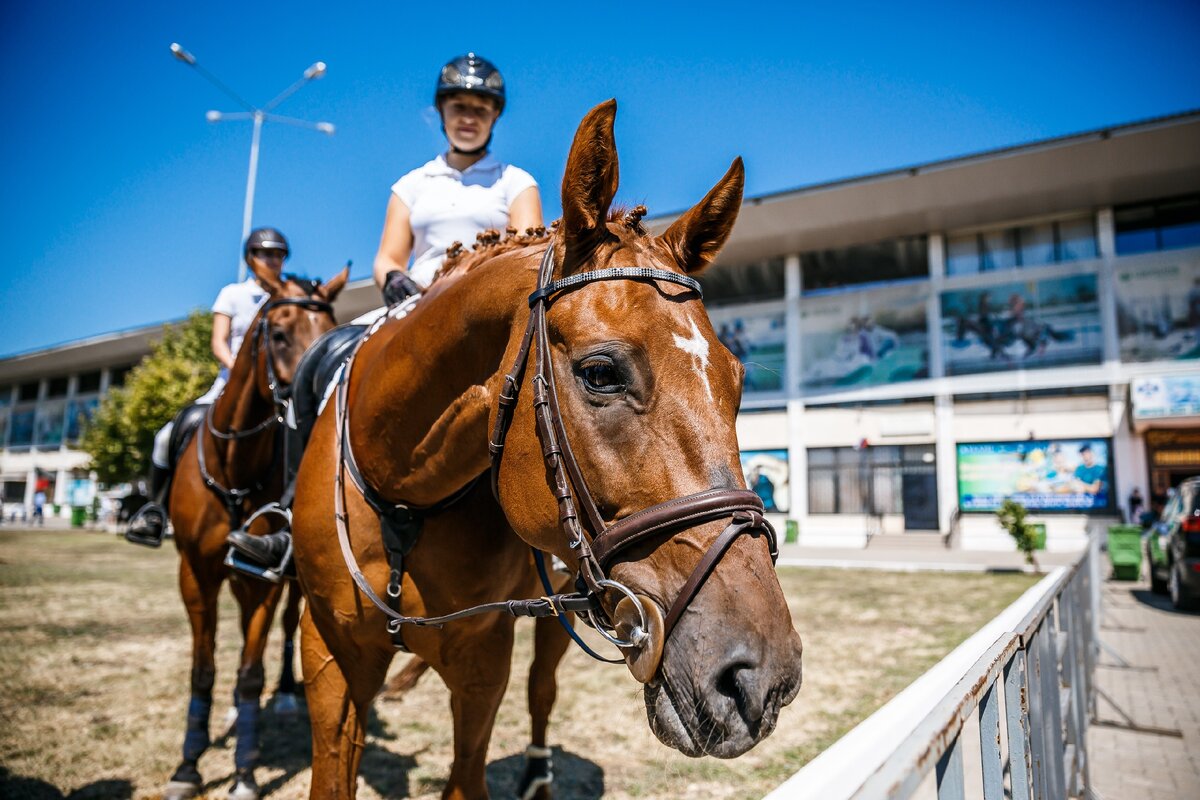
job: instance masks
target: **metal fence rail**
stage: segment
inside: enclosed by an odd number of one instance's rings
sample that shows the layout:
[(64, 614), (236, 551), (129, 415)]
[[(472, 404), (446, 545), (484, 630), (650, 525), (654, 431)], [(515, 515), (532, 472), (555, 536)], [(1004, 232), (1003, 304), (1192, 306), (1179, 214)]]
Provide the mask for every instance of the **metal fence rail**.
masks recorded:
[[(947, 658), (772, 793), (767, 800), (910, 798), (933, 770), (939, 800), (965, 799), (964, 747), (974, 747), (980, 774), (970, 785), (982, 785), (983, 800), (1056, 800), (1087, 795), (1086, 727), (1095, 709), (1094, 674), (1098, 651), (1100, 572), (1099, 541), (1096, 537), (1072, 565), (1053, 572)], [(978, 712), (979, 742), (964, 741), (964, 725)]]

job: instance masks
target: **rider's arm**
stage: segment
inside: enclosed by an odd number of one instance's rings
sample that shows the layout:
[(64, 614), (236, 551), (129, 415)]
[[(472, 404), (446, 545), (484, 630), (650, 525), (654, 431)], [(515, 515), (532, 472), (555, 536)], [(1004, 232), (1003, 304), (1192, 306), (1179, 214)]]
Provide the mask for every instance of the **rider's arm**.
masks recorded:
[(527, 188), (520, 192), (513, 200), (509, 208), (509, 225), (522, 234), (529, 228), (541, 227), (542, 223), (542, 211), (539, 192), (536, 185)]
[(385, 286), (388, 273), (398, 270), (406, 273), (413, 243), (413, 236), (410, 223), (410, 209), (397, 195), (392, 194), (388, 204), (384, 227), (379, 248), (375, 258), (373, 275), (376, 284), (381, 289)]
[(231, 326), (231, 316), (218, 312), (213, 315), (213, 325), (211, 341), (212, 353), (223, 368), (232, 369), (234, 361), (234, 357), (229, 345)]

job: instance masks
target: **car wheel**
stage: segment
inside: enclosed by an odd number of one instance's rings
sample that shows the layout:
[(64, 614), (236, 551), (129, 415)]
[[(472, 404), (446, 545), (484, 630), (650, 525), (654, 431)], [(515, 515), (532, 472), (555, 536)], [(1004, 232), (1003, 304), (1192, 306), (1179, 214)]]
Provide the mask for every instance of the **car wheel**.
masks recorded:
[(1194, 606), (1194, 602), (1183, 583), (1183, 579), (1180, 573), (1181, 567), (1181, 562), (1175, 562), (1171, 564), (1168, 585), (1168, 591), (1173, 607), (1179, 610), (1188, 610)]
[(1168, 593), (1168, 578), (1160, 577), (1159, 570), (1162, 569), (1151, 560), (1149, 564), (1150, 585), (1153, 593), (1162, 595)]

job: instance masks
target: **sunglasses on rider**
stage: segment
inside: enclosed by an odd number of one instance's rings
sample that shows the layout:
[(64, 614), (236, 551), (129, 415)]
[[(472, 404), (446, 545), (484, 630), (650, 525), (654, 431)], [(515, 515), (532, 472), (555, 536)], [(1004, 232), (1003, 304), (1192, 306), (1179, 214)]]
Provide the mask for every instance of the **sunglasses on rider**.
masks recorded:
[(285, 260), (287, 256), (287, 252), (281, 249), (251, 249), (251, 256), (265, 260), (272, 260), (277, 259), (281, 261)]

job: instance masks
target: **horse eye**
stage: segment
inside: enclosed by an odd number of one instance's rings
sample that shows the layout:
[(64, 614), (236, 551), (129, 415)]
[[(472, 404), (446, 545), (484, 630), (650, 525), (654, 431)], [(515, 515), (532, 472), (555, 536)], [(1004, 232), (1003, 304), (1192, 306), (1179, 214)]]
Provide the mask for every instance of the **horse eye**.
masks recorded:
[(581, 364), (577, 371), (589, 390), (602, 393), (617, 393), (625, 389), (616, 366), (608, 359), (593, 358)]

